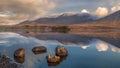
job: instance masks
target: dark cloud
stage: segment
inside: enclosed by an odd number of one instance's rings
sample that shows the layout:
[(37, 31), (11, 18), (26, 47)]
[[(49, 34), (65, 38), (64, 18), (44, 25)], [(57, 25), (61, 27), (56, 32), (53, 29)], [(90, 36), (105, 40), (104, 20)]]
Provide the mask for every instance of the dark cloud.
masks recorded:
[[(0, 13), (1, 11), (0, 16), (3, 16), (3, 12), (5, 16), (6, 15), (7, 16), (3, 18), (5, 19), (2, 18), (0, 22), (2, 24), (7, 24), (4, 22), (10, 23), (8, 22), (12, 23), (10, 22), (14, 23), (19, 22), (24, 20), (29, 19), (31, 20), (39, 17), (45, 14), (46, 12), (55, 7), (55, 3), (51, 0), (0, 0)], [(8, 15), (8, 14), (4, 12), (8, 12), (12, 13)]]

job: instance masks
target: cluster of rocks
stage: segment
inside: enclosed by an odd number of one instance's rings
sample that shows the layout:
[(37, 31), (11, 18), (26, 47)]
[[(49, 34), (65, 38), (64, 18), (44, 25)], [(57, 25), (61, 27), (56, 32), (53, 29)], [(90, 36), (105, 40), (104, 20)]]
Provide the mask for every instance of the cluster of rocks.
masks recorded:
[[(14, 58), (16, 62), (12, 61), (8, 56), (2, 55), (0, 53), (0, 68), (21, 68), (21, 64), (18, 64), (20, 63), (24, 63), (25, 59), (25, 49), (21, 48), (19, 49), (17, 49), (14, 53)], [(65, 59), (68, 54), (67, 49), (62, 46), (57, 46), (56, 49), (56, 55), (54, 56), (55, 55), (50, 55), (50, 53), (47, 57), (47, 61), (49, 66), (53, 65), (51, 66), (55, 65), (54, 66), (59, 64), (59, 63)], [(32, 51), (35, 55), (43, 53), (46, 53), (47, 52), (47, 48), (43, 46), (37, 46), (39, 47), (34, 47), (32, 50)], [(16, 63), (17, 61), (18, 63)]]
[(0, 53), (0, 68), (20, 68), (21, 66), (21, 65), (17, 63), (12, 61), (8, 56), (2, 55)]
[[(48, 65), (57, 65), (58, 64), (65, 59), (68, 54), (67, 49), (62, 46), (57, 46), (56, 49), (56, 55), (55, 56), (53, 55), (48, 55), (47, 58)], [(17, 49), (14, 53), (14, 59), (17, 61), (15, 62), (22, 63), (23, 63), (25, 59), (25, 49), (21, 48), (19, 49)], [(34, 47), (32, 50), (32, 51), (35, 55), (43, 53), (46, 53), (47, 52), (47, 48), (43, 46), (37, 46), (39, 47)]]
[(47, 57), (47, 61), (49, 66), (56, 66), (57, 65), (67, 57), (68, 53), (67, 49), (62, 46), (57, 46), (56, 49), (56, 55), (55, 56), (51, 55), (48, 55)]

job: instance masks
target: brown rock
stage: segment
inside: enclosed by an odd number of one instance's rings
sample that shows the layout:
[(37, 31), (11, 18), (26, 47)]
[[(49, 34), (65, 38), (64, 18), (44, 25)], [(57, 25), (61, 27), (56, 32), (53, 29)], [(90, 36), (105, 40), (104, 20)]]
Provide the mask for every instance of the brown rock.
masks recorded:
[(59, 63), (60, 61), (60, 57), (58, 56), (48, 55), (47, 58), (47, 62), (50, 63)]
[(34, 47), (32, 50), (34, 54), (36, 54), (45, 53), (47, 50), (47, 48), (43, 46), (38, 46), (40, 47)]
[(67, 49), (62, 46), (57, 46), (56, 49), (56, 55), (62, 57), (64, 57), (68, 55)]
[(18, 49), (14, 52), (14, 57), (20, 58), (24, 58), (25, 56), (25, 50), (22, 48)]

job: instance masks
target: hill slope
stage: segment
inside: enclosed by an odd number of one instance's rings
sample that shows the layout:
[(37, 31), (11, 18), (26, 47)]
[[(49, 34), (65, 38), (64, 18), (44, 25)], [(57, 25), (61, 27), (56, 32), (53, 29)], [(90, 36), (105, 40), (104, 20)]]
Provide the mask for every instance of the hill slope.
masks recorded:
[(23, 22), (20, 24), (24, 24), (28, 23), (29, 24), (35, 22), (33, 23), (40, 24), (78, 24), (86, 22), (90, 22), (95, 20), (98, 18), (87, 13), (73, 14), (67, 13), (63, 13), (65, 14), (60, 14), (62, 15), (48, 17), (40, 18), (36, 20), (30, 22), (26, 21), (28, 22)]

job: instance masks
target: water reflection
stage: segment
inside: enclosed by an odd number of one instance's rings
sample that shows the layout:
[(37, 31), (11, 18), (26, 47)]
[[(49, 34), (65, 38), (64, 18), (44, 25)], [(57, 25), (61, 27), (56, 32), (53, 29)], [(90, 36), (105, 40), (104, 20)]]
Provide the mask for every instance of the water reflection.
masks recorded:
[(110, 49), (114, 52), (120, 53), (120, 48), (114, 47), (113, 47)]
[[(48, 34), (50, 33), (44, 33), (46, 34), (42, 33), (39, 34), (33, 33), (33, 35), (29, 34), (24, 34), (24, 33), (21, 35), (27, 36), (31, 36), (41, 40), (56, 40), (62, 43), (69, 44), (67, 45), (71, 44), (74, 45), (72, 44), (77, 44), (81, 43), (86, 45), (87, 44), (88, 45), (92, 39), (97, 39), (95, 38), (102, 40), (111, 44), (120, 48), (120, 44), (119, 46), (120, 42), (120, 38), (118, 36), (116, 37), (112, 37), (112, 35), (115, 36), (113, 34), (115, 33), (107, 33), (110, 34), (105, 37), (104, 37), (105, 36), (100, 33), (99, 32), (99, 36), (97, 36), (93, 34), (91, 34), (95, 36), (95, 37), (88, 35), (74, 34), (60, 34), (62, 33), (58, 34), (59, 33), (55, 34), (57, 33), (52, 33)], [(102, 35), (103, 37), (101, 37)]]
[(101, 52), (102, 51), (107, 51), (109, 47), (109, 45), (108, 44), (102, 41), (98, 41), (96, 44), (96, 49)]
[[(107, 43), (104, 41), (97, 39), (89, 39), (88, 37), (89, 43), (81, 42), (77, 44), (72, 45), (70, 44), (66, 45), (58, 40), (51, 40), (43, 39), (45, 40), (39, 40), (33, 37), (28, 36), (26, 37), (19, 34), (14, 33), (10, 33), (8, 32), (6, 33), (0, 33), (0, 51), (1, 53), (10, 56), (14, 61), (14, 55), (13, 57), (15, 50), (16, 50), (20, 48), (24, 48), (25, 50), (25, 60), (23, 64), (24, 67), (22, 68), (118, 68), (120, 67), (119, 62), (120, 64), (120, 48), (110, 45), (112, 44)], [(47, 63), (46, 58), (47, 55), (50, 54), (55, 55), (55, 48), (59, 45), (65, 46), (65, 49), (66, 47), (69, 53), (68, 56), (63, 58), (59, 64), (53, 64)], [(32, 52), (32, 48), (36, 47), (37, 46), (45, 46), (47, 48), (47, 52), (45, 53), (39, 54), (41, 55), (36, 55)], [(23, 59), (20, 59), (20, 62), (23, 62)], [(87, 40), (87, 36), (85, 39)], [(16, 58), (15, 61), (17, 60)], [(65, 35), (64, 37), (66, 37)]]
[(79, 46), (83, 49), (86, 49), (90, 46), (86, 45), (81, 45)]
[[(51, 51), (50, 48), (47, 46), (46, 46), (44, 41), (41, 41), (31, 37), (25, 37), (15, 33), (10, 33), (6, 32), (8, 33), (0, 33), (0, 38), (3, 39), (5, 39), (3, 40), (7, 42), (2, 43), (2, 45), (0, 47), (0, 51), (1, 53), (9, 56), (13, 59), (14, 59), (14, 58), (13, 54), (14, 55), (15, 50), (16, 50), (20, 48), (24, 48), (26, 52), (25, 59), (25, 63), (24, 64), (24, 68), (33, 68), (36, 66), (34, 65), (38, 59), (41, 61), (45, 60), (42, 58), (47, 57), (45, 56), (49, 53), (52, 53), (52, 49)], [(36, 46), (44, 46), (48, 49), (48, 53), (44, 53), (44, 54), (37, 56), (34, 55), (32, 51), (32, 48)], [(19, 62), (23, 62), (24, 60), (23, 59), (19, 59), (21, 61)], [(15, 60), (19, 60), (17, 59), (15, 59)]]
[(110, 44), (100, 40), (96, 40), (95, 46), (96, 44), (96, 49), (101, 52), (104, 52), (109, 50), (114, 52), (118, 52), (119, 53), (120, 52), (120, 48), (114, 46)]

